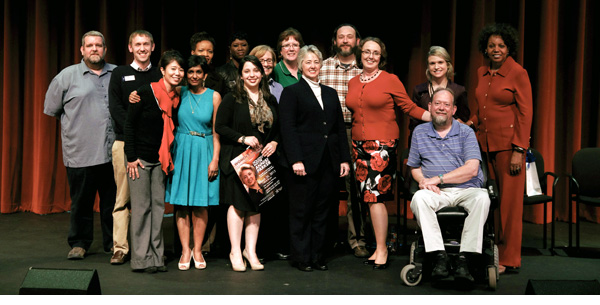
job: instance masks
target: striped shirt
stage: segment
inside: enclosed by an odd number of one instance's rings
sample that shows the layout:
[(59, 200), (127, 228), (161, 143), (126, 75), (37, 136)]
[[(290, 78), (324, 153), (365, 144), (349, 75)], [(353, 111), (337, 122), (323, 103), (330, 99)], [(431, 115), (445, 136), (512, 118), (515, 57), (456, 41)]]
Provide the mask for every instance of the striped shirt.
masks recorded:
[[(414, 130), (407, 165), (416, 168), (421, 167), (424, 177), (429, 178), (450, 172), (464, 165), (467, 160), (476, 159), (481, 162), (481, 155), (479, 146), (474, 131), (469, 127), (453, 119), (452, 127), (444, 139), (439, 136), (431, 122), (418, 125)], [(464, 188), (475, 187), (480, 189), (483, 185), (483, 175), (480, 167), (477, 175), (464, 183), (458, 184), (446, 184), (440, 185), (440, 188), (447, 188), (451, 187)]]
[(324, 60), (321, 68), (319, 77), (321, 84), (331, 87), (337, 91), (344, 117), (344, 121), (347, 123), (351, 123), (352, 114), (346, 106), (345, 100), (348, 89), (348, 81), (362, 72), (362, 68), (361, 70), (354, 60), (350, 65), (346, 66), (341, 64), (337, 56)]

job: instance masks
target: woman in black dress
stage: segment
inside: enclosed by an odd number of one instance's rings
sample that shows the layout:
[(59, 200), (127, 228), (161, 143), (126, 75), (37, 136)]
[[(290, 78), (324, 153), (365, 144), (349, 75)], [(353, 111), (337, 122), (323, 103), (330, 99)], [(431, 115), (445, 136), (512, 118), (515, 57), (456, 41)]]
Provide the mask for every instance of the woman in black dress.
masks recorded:
[[(220, 196), (222, 204), (230, 205), (227, 212), (227, 223), (231, 245), (230, 260), (234, 271), (246, 271), (244, 258), (249, 262), (253, 270), (260, 270), (264, 269), (256, 254), (256, 246), (260, 222), (260, 216), (257, 205), (253, 203), (230, 161), (246, 150), (249, 145), (254, 149), (262, 149), (261, 154), (266, 157), (271, 157), (276, 151), (279, 140), (279, 128), (277, 104), (275, 97), (271, 95), (262, 65), (256, 56), (246, 56), (240, 61), (239, 70), (241, 81), (237, 83), (236, 89), (225, 96), (217, 112), (215, 128), (221, 139), (220, 165), (221, 173), (221, 189)], [(245, 233), (245, 250), (241, 250), (242, 233)]]

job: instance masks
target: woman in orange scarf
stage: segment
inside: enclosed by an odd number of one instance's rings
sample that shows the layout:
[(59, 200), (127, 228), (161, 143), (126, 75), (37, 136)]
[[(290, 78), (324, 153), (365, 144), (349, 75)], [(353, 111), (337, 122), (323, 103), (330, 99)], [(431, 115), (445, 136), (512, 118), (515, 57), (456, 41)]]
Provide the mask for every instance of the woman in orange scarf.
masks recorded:
[(166, 51), (160, 59), (160, 69), (163, 76), (159, 81), (140, 87), (137, 92), (140, 97), (140, 103), (130, 104), (126, 123), (124, 129), (125, 143), (124, 150), (127, 157), (127, 171), (129, 178), (131, 205), (131, 214), (130, 231), (132, 248), (131, 263), (131, 269), (152, 273), (167, 270), (163, 260), (164, 248), (161, 228), (164, 211), (165, 187), (166, 176), (173, 169), (173, 165), (170, 153), (170, 147), (174, 137), (173, 108), (178, 107), (179, 97), (175, 89), (184, 77), (185, 61), (178, 51)]

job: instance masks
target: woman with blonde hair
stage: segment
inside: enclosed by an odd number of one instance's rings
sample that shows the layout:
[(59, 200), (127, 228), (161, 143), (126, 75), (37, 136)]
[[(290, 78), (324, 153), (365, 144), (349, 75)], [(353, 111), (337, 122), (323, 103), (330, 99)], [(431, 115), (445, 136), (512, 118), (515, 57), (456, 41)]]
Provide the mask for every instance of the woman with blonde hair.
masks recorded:
[[(457, 108), (454, 118), (463, 123), (467, 123), (470, 117), (470, 112), (465, 87), (453, 82), (454, 73), (454, 69), (452, 64), (450, 55), (446, 49), (440, 46), (431, 46), (427, 54), (427, 67), (425, 71), (427, 81), (416, 86), (413, 91), (412, 98), (413, 102), (423, 109), (427, 110), (434, 91), (440, 88), (450, 88), (455, 94), (455, 104)], [(411, 118), (409, 125), (410, 133), (419, 124), (424, 123), (420, 119)]]

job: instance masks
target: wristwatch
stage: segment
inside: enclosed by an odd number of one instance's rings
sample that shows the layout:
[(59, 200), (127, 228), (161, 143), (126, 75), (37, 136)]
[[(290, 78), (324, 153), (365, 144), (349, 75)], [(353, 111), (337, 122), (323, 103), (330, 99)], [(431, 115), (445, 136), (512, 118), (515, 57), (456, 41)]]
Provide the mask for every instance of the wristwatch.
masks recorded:
[(444, 184), (443, 178), (443, 174), (439, 174), (438, 176), (440, 180), (440, 184)]

